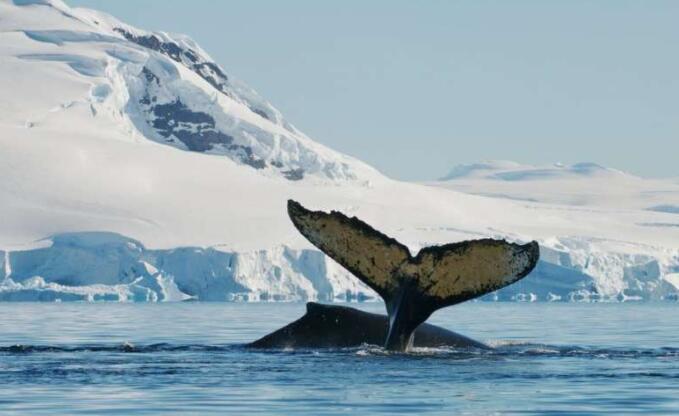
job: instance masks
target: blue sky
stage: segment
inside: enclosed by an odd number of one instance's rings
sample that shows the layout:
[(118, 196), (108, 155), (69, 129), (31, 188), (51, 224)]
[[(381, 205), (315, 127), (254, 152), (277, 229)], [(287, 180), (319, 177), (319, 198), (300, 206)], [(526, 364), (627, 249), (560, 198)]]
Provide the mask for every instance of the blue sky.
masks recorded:
[(669, 1), (393, 1), (289, 1), (67, 0), (70, 5), (97, 8), (141, 28), (190, 34), (228, 73), (245, 81), (282, 111), (288, 120), (317, 141), (364, 160), (394, 178), (424, 181), (445, 175), (453, 165), (485, 159), (506, 159), (529, 163), (593, 161), (644, 176), (679, 176), (679, 2)]

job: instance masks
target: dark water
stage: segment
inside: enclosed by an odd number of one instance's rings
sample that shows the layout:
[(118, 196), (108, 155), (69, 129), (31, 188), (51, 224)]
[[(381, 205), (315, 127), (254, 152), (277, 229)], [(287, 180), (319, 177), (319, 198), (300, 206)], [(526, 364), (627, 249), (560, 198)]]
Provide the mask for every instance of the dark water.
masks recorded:
[[(407, 354), (390, 354), (372, 346), (344, 350), (250, 351), (240, 345), (303, 315), (303, 304), (0, 304), (0, 414), (227, 414), (490, 414), (503, 413), (556, 414), (679, 414), (679, 304), (507, 304), (469, 303), (437, 312), (431, 321), (496, 346), (495, 351), (463, 351), (447, 349), (426, 349)], [(361, 305), (366, 309), (380, 312), (382, 305)]]

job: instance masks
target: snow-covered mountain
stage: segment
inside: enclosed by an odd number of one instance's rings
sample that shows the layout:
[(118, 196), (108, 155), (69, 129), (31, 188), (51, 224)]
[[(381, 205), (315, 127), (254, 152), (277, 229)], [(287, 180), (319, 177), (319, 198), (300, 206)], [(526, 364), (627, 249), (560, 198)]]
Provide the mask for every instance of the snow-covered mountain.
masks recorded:
[(91, 10), (71, 9), (59, 0), (51, 1), (18, 1), (2, 4), (3, 55), (15, 61), (7, 63), (4, 69), (13, 73), (3, 91), (20, 91), (18, 83), (29, 91), (46, 88), (39, 96), (32, 94), (8, 96), (11, 121), (21, 123), (28, 128), (49, 128), (64, 117), (62, 111), (89, 112), (92, 119), (86, 124), (98, 124), (101, 118), (109, 119), (128, 140), (141, 137), (184, 150), (225, 156), (239, 163), (272, 175), (282, 176), (290, 180), (299, 180), (308, 175), (332, 179), (356, 179), (371, 169), (356, 160), (332, 151), (310, 140), (285, 120), (277, 110), (246, 85), (226, 75), (223, 69), (191, 39), (185, 36), (146, 32), (127, 25), (110, 16)]
[[(631, 222), (638, 227), (646, 229), (658, 239), (647, 243), (662, 253), (664, 247), (669, 255), (666, 262), (657, 261), (662, 255), (652, 255), (653, 259), (633, 254), (644, 242), (634, 240), (634, 234), (625, 235), (616, 244), (630, 244), (631, 254), (601, 250), (598, 245), (609, 245), (611, 241), (583, 236), (565, 235), (556, 237), (562, 249), (558, 259), (543, 258), (545, 263), (565, 265), (582, 273), (580, 277), (564, 276), (564, 280), (573, 279), (583, 282), (590, 278), (597, 293), (610, 295), (619, 290), (618, 298), (663, 298), (676, 299), (676, 285), (679, 281), (676, 254), (671, 248), (676, 246), (676, 242), (661, 243), (661, 235), (668, 231), (675, 241), (679, 235), (679, 184), (676, 180), (641, 178), (624, 172), (588, 162), (567, 165), (560, 163), (543, 166), (525, 165), (509, 161), (486, 161), (456, 166), (442, 179), (428, 185), (503, 200), (512, 200), (538, 209), (541, 217), (551, 210), (566, 213), (604, 213)], [(549, 277), (544, 282), (545, 287), (557, 279)], [(648, 217), (649, 212), (658, 214)]]
[[(674, 299), (679, 285), (679, 230), (674, 191), (679, 185), (668, 181), (649, 181), (593, 165), (526, 167), (510, 164), (457, 168), (449, 180), (426, 185), (392, 181), (360, 161), (327, 148), (306, 137), (254, 91), (231, 76), (187, 36), (142, 31), (103, 13), (69, 7), (57, 0), (0, 2), (0, 300), (235, 300), (362, 299), (375, 294), (305, 241), (292, 227), (284, 207), (290, 197), (313, 209), (337, 209), (365, 220), (408, 245), (413, 252), (426, 245), (490, 236), (518, 241), (539, 240), (543, 257), (535, 272), (521, 282), (487, 298), (514, 300)], [(622, 205), (601, 193), (602, 189), (618, 189)], [(516, 189), (492, 188), (497, 183), (517, 185)], [(586, 203), (578, 204), (578, 189), (585, 197)]]
[(488, 161), (479, 163), (456, 166), (436, 184), (447, 188), (479, 195), (573, 206), (582, 206), (654, 211), (666, 213), (679, 213), (679, 181), (675, 180), (642, 178), (617, 170), (601, 166), (594, 163), (580, 163), (569, 165), (559, 163), (545, 166), (524, 165), (507, 161)]

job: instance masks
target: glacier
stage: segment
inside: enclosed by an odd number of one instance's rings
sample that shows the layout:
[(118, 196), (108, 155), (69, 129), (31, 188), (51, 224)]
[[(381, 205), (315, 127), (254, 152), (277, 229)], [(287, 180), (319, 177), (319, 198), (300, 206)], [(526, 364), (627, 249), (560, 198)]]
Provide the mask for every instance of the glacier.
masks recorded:
[(83, 301), (140, 301), (144, 302), (197, 300), (208, 301), (288, 301), (305, 300), (346, 301), (371, 299), (365, 293), (368, 289), (337, 265), (329, 262), (327, 257), (315, 250), (293, 250), (285, 247), (248, 253), (230, 253), (211, 248), (187, 247), (163, 250), (150, 250), (138, 241), (114, 233), (100, 232), (62, 234), (49, 238), (36, 248), (2, 253), (4, 258), (0, 286), (0, 300)]
[(229, 73), (188, 36), (141, 30), (98, 11), (70, 7), (58, 0), (24, 1), (0, 0), (0, 173), (0, 301), (109, 301), (150, 302), (173, 301), (375, 301), (375, 294), (299, 236), (287, 218), (285, 204), (290, 197), (313, 209), (335, 209), (357, 216), (407, 245), (413, 253), (425, 246), (473, 238), (503, 238), (518, 242), (538, 240), (543, 256), (535, 271), (521, 282), (483, 298), (489, 301), (596, 301), (677, 300), (679, 281), (679, 180), (643, 178), (592, 163), (531, 166), (509, 161), (489, 161), (456, 167), (442, 180), (426, 183), (408, 183), (390, 179), (358, 159), (336, 152), (307, 137), (259, 94)]
[[(0, 252), (4, 264), (0, 271), (0, 301), (121, 301), (146, 302), (199, 300), (204, 301), (371, 301), (380, 299), (371, 290), (324, 254), (314, 249), (293, 249), (283, 246), (273, 249), (244, 252), (229, 252), (213, 248), (185, 247), (166, 249), (148, 249), (140, 242), (112, 232), (83, 232), (61, 234), (42, 241), (35, 248)], [(541, 246), (542, 258), (530, 276), (509, 287), (485, 296), (480, 300), (529, 302), (538, 301), (586, 302), (601, 301), (658, 300), (677, 300), (678, 266), (667, 267), (651, 256), (625, 255), (578, 255), (577, 250), (556, 250)], [(622, 282), (624, 287), (601, 288), (601, 283), (606, 280)], [(667, 280), (661, 277), (667, 271)]]

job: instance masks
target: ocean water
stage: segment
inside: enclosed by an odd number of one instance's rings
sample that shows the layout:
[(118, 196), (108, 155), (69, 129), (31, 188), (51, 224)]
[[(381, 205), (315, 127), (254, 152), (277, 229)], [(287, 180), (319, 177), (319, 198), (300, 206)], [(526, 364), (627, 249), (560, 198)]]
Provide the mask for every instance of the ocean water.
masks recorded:
[[(307, 415), (362, 414), (636, 414), (679, 414), (679, 304), (552, 304), (468, 303), (438, 311), (430, 321), (495, 346), (494, 351), (470, 351), (446, 349), (425, 349), (406, 354), (387, 353), (375, 346), (333, 350), (252, 351), (241, 346), (303, 315), (304, 304), (238, 304), (216, 303), (139, 304), (66, 304), (0, 303), (0, 415), (58, 414), (284, 414)], [(382, 312), (381, 304), (362, 304), (357, 307)]]

